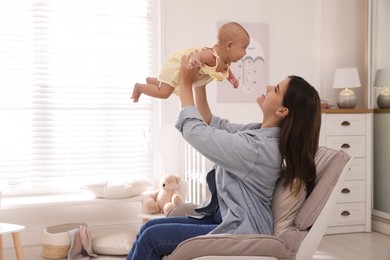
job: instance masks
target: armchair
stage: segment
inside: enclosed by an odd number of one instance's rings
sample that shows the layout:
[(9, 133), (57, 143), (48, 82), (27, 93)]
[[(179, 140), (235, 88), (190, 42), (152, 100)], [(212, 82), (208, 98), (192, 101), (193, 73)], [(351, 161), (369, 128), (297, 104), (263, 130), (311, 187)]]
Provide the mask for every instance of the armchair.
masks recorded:
[[(324, 147), (320, 147), (315, 158), (317, 169), (316, 185), (309, 197), (305, 200), (305, 194), (294, 197), (288, 189), (281, 189), (282, 185), (277, 185), (275, 189), (273, 204), (274, 217), (284, 215), (278, 222), (285, 227), (278, 227), (278, 231), (273, 236), (257, 234), (252, 235), (213, 234), (195, 237), (182, 242), (171, 255), (165, 256), (163, 260), (184, 260), (188, 259), (205, 260), (289, 260), (307, 260), (312, 258), (326, 231), (328, 221), (342, 184), (346, 175), (350, 171), (349, 164), (352, 158), (342, 150), (338, 151)], [(167, 216), (187, 215), (193, 215), (194, 204), (181, 204), (171, 211)]]

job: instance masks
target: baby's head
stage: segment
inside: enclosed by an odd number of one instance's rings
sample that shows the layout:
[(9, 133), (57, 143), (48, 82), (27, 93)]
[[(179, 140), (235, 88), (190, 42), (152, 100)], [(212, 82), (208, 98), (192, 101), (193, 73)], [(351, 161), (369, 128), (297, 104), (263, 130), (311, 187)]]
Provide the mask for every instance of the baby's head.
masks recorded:
[(229, 58), (231, 62), (235, 62), (242, 58), (246, 53), (246, 49), (250, 42), (250, 37), (247, 31), (239, 24), (235, 22), (224, 23), (219, 29), (218, 34), (218, 41), (217, 45), (221, 47), (223, 51), (226, 51)]

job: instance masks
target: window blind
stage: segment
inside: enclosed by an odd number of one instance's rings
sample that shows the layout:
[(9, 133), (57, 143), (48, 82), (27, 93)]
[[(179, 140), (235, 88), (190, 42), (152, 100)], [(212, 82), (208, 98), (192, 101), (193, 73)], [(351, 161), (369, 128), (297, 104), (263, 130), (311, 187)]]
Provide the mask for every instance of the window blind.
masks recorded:
[(140, 175), (147, 178), (153, 176), (153, 141), (151, 135), (153, 124), (153, 102), (144, 95), (136, 105), (130, 100), (133, 84), (153, 72), (153, 51), (157, 36), (153, 0), (17, 0), (1, 0), (0, 5), (0, 182), (3, 194), (54, 193), (72, 191), (86, 183), (103, 180), (125, 179), (135, 175)]

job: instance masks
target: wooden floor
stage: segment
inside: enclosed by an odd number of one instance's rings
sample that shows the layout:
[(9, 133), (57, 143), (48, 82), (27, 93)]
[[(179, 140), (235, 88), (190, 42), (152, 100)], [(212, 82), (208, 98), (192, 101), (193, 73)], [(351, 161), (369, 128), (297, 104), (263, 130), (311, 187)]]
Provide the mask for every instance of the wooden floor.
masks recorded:
[[(313, 259), (320, 260), (390, 260), (390, 236), (375, 232), (370, 233), (359, 233), (353, 234), (331, 235), (325, 236), (320, 245)], [(41, 247), (28, 247), (24, 248), (25, 260), (46, 260), (41, 255)], [(15, 254), (13, 249), (5, 249), (3, 260), (16, 260)], [(97, 260), (124, 260), (126, 257), (115, 257), (99, 256)]]
[(320, 260), (324, 259), (351, 260), (390, 260), (390, 236), (375, 232), (369, 233), (344, 234), (338, 235), (329, 235), (324, 237), (313, 259)]

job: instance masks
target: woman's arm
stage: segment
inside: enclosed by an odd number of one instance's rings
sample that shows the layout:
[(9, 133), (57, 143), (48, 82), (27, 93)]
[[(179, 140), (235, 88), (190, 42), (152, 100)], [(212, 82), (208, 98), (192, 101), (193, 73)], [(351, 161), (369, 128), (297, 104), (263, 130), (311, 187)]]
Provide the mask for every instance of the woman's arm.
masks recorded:
[(179, 72), (180, 78), (180, 94), (181, 108), (183, 108), (187, 106), (193, 106), (195, 105), (192, 88), (192, 84), (196, 81), (199, 75), (199, 68), (189, 68), (188, 64), (189, 64), (192, 54), (185, 56), (182, 57), (181, 63), (180, 74)]
[[(192, 90), (192, 83), (207, 76), (208, 75), (200, 75), (199, 72), (199, 68), (189, 68), (189, 64), (192, 56), (192, 54), (190, 54), (186, 56), (183, 56), (181, 60), (180, 73), (180, 97), (181, 107), (183, 108), (187, 106), (193, 106), (195, 105), (194, 96)], [(200, 100), (204, 98), (206, 97), (200, 94), (199, 99)], [(205, 101), (201, 102), (203, 111), (205, 109), (203, 108), (204, 102)], [(207, 101), (206, 99), (206, 103), (207, 105)]]
[(208, 104), (205, 86), (195, 87), (195, 103), (194, 100), (192, 88), (192, 83), (199, 78), (199, 74), (197, 70), (188, 66), (190, 63), (192, 58), (191, 54), (187, 56), (182, 58), (180, 73), (180, 83), (181, 89), (180, 93), (181, 107), (183, 107), (196, 104), (196, 107), (206, 124), (209, 124), (211, 120), (212, 115)]
[(212, 118), (212, 114), (208, 103), (206, 90), (206, 86), (200, 86), (194, 88), (195, 92), (195, 99), (196, 107), (198, 111), (202, 117), (206, 124), (210, 124), (211, 118)]
[[(257, 158), (258, 148), (251, 135), (241, 134), (235, 134), (235, 133), (249, 128), (239, 124), (231, 124), (226, 121), (215, 117), (211, 118), (211, 112), (207, 100), (205, 87), (196, 87), (196, 99), (197, 107), (195, 107), (192, 84), (199, 76), (198, 69), (188, 69), (189, 56), (182, 58), (180, 73), (180, 98), (182, 110), (176, 123), (176, 127), (182, 134), (185, 140), (189, 143), (202, 154), (215, 163), (232, 172), (239, 173), (244, 177), (253, 167), (253, 165)], [(212, 124), (216, 124), (214, 128), (207, 125), (212, 120)]]

